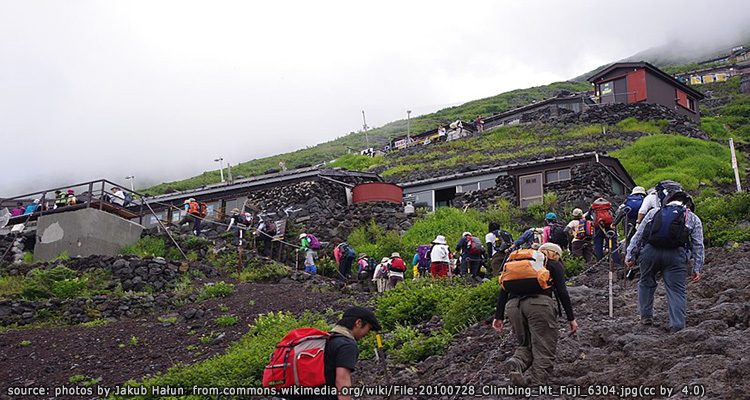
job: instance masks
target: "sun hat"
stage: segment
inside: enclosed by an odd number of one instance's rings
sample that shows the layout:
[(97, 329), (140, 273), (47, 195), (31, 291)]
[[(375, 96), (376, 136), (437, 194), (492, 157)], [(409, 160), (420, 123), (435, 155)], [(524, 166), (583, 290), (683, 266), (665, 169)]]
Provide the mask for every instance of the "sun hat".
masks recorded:
[(447, 243), (445, 237), (442, 235), (437, 235), (435, 239), (435, 240), (432, 241), (432, 243), (437, 244), (443, 244), (443, 245)]
[(647, 195), (645, 188), (641, 186), (638, 186), (634, 187), (631, 193), (632, 194), (638, 194)]
[(469, 236), (471, 236), (471, 233), (467, 231), (468, 232), (463, 232), (462, 237)]
[(580, 217), (584, 214), (583, 213), (582, 209), (578, 208), (575, 208), (572, 212), (572, 216), (576, 217)]
[(401, 258), (400, 253), (396, 252), (394, 252), (391, 254), (391, 258)]
[(562, 249), (559, 245), (549, 242), (541, 245), (538, 250), (541, 251), (546, 250), (554, 252), (558, 254), (558, 256), (562, 257), (563, 253)]

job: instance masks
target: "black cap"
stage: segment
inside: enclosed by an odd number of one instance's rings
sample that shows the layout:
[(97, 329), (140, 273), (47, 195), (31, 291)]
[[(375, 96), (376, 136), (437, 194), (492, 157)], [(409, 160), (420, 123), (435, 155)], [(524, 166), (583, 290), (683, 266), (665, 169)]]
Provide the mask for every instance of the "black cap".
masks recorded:
[(374, 313), (370, 310), (366, 308), (362, 307), (355, 307), (348, 308), (343, 315), (344, 318), (351, 317), (355, 318), (360, 319), (370, 324), (373, 331), (379, 331), (382, 329)]

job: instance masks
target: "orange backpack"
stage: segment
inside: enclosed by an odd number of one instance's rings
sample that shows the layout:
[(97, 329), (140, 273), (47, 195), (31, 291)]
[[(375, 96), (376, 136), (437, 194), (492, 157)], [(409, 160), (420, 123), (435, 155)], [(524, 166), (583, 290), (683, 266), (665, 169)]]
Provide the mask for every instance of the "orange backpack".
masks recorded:
[(537, 294), (552, 287), (550, 272), (546, 267), (546, 258), (541, 252), (531, 249), (523, 249), (512, 252), (509, 256), (498, 279), (500, 284), (503, 289), (514, 294), (523, 295)]

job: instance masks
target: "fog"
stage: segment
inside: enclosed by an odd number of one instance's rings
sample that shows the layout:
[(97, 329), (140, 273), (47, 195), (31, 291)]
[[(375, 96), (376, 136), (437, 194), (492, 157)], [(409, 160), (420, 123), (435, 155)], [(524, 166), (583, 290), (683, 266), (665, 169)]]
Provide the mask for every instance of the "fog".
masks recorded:
[(126, 185), (125, 176), (136, 175), (136, 188), (218, 169), (217, 157), (236, 163), (315, 145), (361, 128), (361, 109), (366, 111), (370, 127), (405, 118), (407, 108), (415, 116), (505, 91), (570, 79), (595, 68), (659, 46), (658, 56), (674, 51), (677, 57), (728, 49), (747, 38), (750, 9), (744, 1), (687, 2), (683, 1), (631, 1), (628, 6), (600, 1), (478, 1), (459, 3), (452, 1), (307, 2), (188, 1), (0, 1), (0, 136), (5, 144), (5, 171), (0, 178), (0, 197), (104, 177)]

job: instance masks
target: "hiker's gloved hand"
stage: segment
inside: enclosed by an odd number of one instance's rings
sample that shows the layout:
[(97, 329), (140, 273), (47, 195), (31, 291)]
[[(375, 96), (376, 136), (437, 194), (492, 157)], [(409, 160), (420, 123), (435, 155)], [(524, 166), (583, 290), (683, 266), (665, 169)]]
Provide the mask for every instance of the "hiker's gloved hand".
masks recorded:
[(570, 328), (570, 335), (574, 335), (577, 331), (578, 329), (578, 325), (576, 320), (575, 319), (569, 322)]
[(699, 272), (695, 272), (695, 270), (692, 274), (692, 282), (695, 283), (699, 282), (701, 278), (701, 273)]
[(502, 333), (504, 325), (504, 324), (503, 320), (493, 319), (492, 326), (497, 332)]

